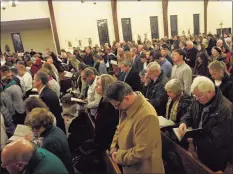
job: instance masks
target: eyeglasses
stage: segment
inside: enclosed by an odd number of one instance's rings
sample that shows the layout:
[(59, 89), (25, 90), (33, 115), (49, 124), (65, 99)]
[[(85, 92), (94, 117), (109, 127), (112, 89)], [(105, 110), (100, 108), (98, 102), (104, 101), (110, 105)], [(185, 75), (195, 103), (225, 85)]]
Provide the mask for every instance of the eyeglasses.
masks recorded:
[(194, 98), (199, 99), (203, 99), (205, 95), (203, 94), (200, 96), (193, 95)]

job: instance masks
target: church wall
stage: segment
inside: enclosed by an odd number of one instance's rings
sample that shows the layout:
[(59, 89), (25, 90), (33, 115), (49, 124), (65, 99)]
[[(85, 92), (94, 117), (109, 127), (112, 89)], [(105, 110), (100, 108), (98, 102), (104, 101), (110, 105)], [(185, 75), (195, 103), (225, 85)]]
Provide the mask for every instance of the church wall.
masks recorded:
[(221, 27), (220, 26), (219, 24), (222, 22), (223, 24), (222, 28), (231, 28), (231, 32), (233, 32), (232, 23), (232, 14), (233, 16), (232, 9), (232, 1), (221, 0), (219, 1), (209, 1), (208, 6), (208, 27), (207, 32), (210, 32), (214, 34), (216, 33), (216, 29)]
[(13, 51), (14, 53), (14, 49), (11, 37), (11, 33), (15, 32), (19, 32), (21, 34), (21, 38), (23, 43), (24, 49), (26, 51), (30, 51), (32, 48), (36, 50), (37, 51), (44, 53), (46, 49), (46, 48), (50, 48), (55, 51), (55, 47), (53, 41), (52, 32), (50, 28), (38, 28), (40, 29), (35, 29), (16, 31), (2, 32), (1, 35), (1, 47), (3, 52), (5, 48), (5, 44), (8, 44), (12, 52)]
[(66, 1), (54, 1), (53, 3), (55, 16), (57, 27), (60, 44), (61, 48), (68, 49), (68, 41), (70, 41), (73, 47), (79, 46), (78, 40), (82, 40), (82, 46), (88, 46), (88, 38), (92, 38), (92, 45), (99, 44), (99, 38), (97, 24), (97, 20), (107, 19), (108, 24), (108, 28), (110, 43), (115, 40), (113, 24), (112, 16), (111, 3), (110, 1), (103, 1), (97, 2), (95, 6), (93, 2), (94, 1), (82, 3), (79, 0), (78, 2), (74, 1), (64, 2)]
[(33, 2), (27, 1), (20, 1), (17, 5), (16, 7), (11, 7), (6, 1), (6, 10), (2, 10), (1, 8), (1, 21), (7, 21), (24, 20), (33, 19), (46, 18), (50, 18), (49, 10), (47, 1), (37, 1)]
[(194, 29), (193, 14), (199, 14), (200, 29), (200, 33), (203, 33), (204, 31), (204, 2), (202, 1), (170, 1), (168, 4), (168, 26), (169, 36), (171, 36), (170, 17), (170, 15), (177, 15), (178, 35), (182, 35), (182, 31), (184, 31), (187, 36), (188, 33), (189, 28), (192, 35), (194, 33)]
[(123, 38), (122, 28), (121, 19), (122, 18), (131, 18), (132, 39), (136, 41), (138, 33), (140, 35), (142, 40), (144, 40), (144, 35), (146, 32), (148, 40), (152, 40), (151, 35), (150, 20), (150, 16), (158, 16), (159, 32), (159, 36), (162, 37), (164, 36), (163, 21), (162, 6), (162, 2), (160, 1), (138, 1), (134, 2), (130, 1), (118, 1), (118, 22), (120, 39), (122, 42)]

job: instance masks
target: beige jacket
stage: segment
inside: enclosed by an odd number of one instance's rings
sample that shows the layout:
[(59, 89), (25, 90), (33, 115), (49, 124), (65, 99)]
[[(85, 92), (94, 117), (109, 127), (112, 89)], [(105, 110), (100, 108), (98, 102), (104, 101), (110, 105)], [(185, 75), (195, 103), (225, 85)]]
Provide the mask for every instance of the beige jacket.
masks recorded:
[(138, 96), (134, 102), (126, 112), (127, 116), (124, 115), (124, 113), (121, 113), (120, 120), (119, 124), (114, 136), (111, 148), (117, 147), (119, 148), (116, 155), (116, 159), (117, 163), (123, 166), (123, 173), (126, 174), (135, 174), (139, 173), (142, 174), (146, 173), (155, 174), (164, 174), (164, 168), (162, 158), (162, 153), (160, 129), (157, 114), (154, 108), (144, 97), (141, 93), (138, 93)]

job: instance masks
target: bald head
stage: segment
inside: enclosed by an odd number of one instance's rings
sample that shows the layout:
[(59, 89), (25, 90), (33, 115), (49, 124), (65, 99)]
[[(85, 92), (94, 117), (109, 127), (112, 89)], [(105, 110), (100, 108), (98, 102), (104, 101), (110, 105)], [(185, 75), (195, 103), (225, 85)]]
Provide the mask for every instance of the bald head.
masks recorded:
[(10, 161), (13, 162), (29, 162), (35, 150), (35, 146), (30, 142), (26, 140), (19, 140), (14, 142), (13, 142), (5, 146), (3, 150), (1, 155), (3, 163), (8, 164), (6, 163)]

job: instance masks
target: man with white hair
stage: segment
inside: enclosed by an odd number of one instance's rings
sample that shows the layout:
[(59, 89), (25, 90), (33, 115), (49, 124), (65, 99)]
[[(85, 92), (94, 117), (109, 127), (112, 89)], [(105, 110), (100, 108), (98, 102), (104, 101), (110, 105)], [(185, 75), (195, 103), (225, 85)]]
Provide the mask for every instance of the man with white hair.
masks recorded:
[(214, 83), (208, 78), (203, 76), (197, 76), (194, 80), (191, 86), (191, 91), (193, 95), (196, 99), (191, 105), (188, 109), (185, 115), (181, 119), (181, 123), (179, 127), (179, 132), (182, 137), (186, 131), (188, 127), (192, 127), (193, 129), (202, 128), (201, 132), (197, 136), (193, 137), (197, 150), (198, 159), (215, 172), (224, 171), (227, 165), (228, 160), (232, 159), (232, 146), (233, 148), (232, 139), (233, 141), (232, 132), (233, 134), (232, 127), (233, 129), (232, 108), (233, 106), (231, 102), (224, 97), (218, 87), (215, 87)]
[(163, 72), (164, 71), (161, 71), (160, 65), (156, 62), (152, 62), (148, 64), (146, 70), (147, 72), (146, 77), (147, 77), (151, 79), (151, 81), (146, 87), (146, 93), (145, 97), (149, 99), (148, 100), (154, 107), (159, 115), (164, 116), (166, 112), (166, 105), (168, 98), (167, 94), (164, 88), (166, 84), (168, 81), (168, 79)]
[(186, 42), (187, 47), (186, 54), (185, 62), (192, 68), (193, 68), (195, 67), (196, 57), (198, 51), (197, 48), (194, 47), (193, 42), (189, 40), (189, 41)]
[(229, 37), (225, 39), (226, 45), (229, 49), (230, 53), (231, 52), (233, 51), (232, 39)]
[(219, 39), (216, 44), (217, 47), (222, 48), (223, 44), (223, 41), (220, 39)]

